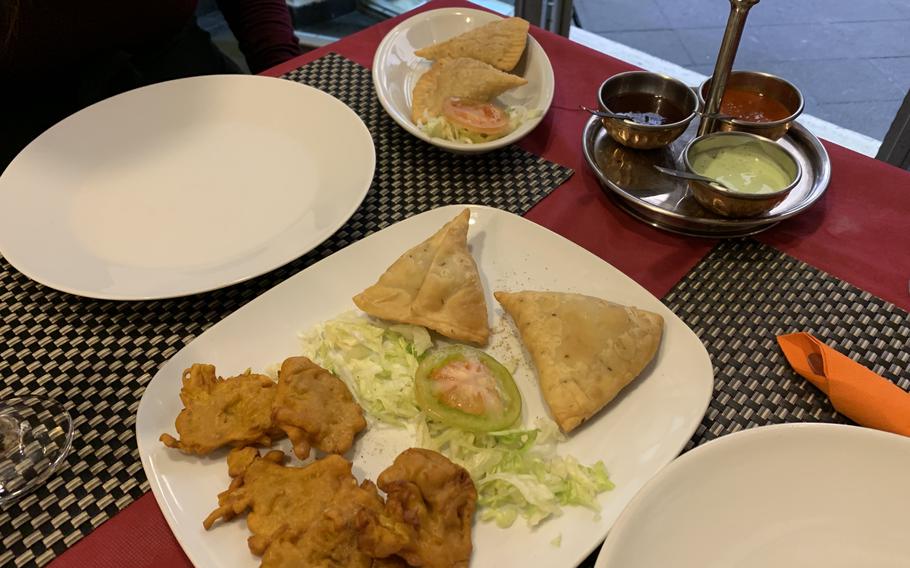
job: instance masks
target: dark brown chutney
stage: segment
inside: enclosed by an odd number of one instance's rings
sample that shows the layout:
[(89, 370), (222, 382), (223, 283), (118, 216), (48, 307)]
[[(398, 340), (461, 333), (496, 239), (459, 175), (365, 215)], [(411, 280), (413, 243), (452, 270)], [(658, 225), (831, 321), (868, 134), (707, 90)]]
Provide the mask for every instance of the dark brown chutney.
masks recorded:
[(682, 121), (689, 115), (670, 99), (646, 93), (636, 92), (630, 93), (624, 93), (611, 97), (605, 101), (606, 109), (638, 124), (651, 125), (658, 125), (669, 124)]

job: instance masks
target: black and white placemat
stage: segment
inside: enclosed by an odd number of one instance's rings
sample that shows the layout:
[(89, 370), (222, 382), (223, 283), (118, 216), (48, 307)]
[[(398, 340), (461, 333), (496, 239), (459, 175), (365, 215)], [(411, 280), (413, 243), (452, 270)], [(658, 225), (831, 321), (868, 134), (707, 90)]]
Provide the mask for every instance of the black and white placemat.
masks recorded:
[(418, 212), (453, 203), (474, 203), (487, 205), (522, 214), (572, 175), (572, 170), (547, 161), (513, 145), (487, 154), (466, 156), (449, 153), (426, 143), (405, 131), (387, 115), (378, 100), (369, 70), (337, 54), (328, 55), (286, 74), (285, 78), (316, 87), (333, 95), (348, 105), (361, 117), (371, 133), (376, 147), (376, 171), (373, 186), (364, 203), (352, 221), (377, 223), (380, 228)]
[(285, 78), (318, 87), (345, 102), (362, 118), (372, 134), (376, 150), (376, 171), (371, 189), (357, 212), (333, 237), (304, 257), (250, 282), (211, 293), (174, 300), (134, 303), (97, 301), (67, 295), (29, 281), (0, 257), (0, 400), (27, 394), (50, 397), (62, 402), (74, 418), (76, 430), (71, 454), (45, 488), (0, 511), (0, 566), (44, 565), (148, 490), (134, 436), (136, 411), (144, 388), (161, 364), (197, 335), (255, 297), (314, 262), (386, 226), (432, 208), (455, 203), (484, 204), (522, 215), (567, 179), (573, 171), (512, 146), (483, 156), (459, 156), (444, 152), (415, 139), (391, 120), (377, 101), (369, 70), (334, 53), (288, 73)]
[[(910, 392), (910, 313), (757, 241), (744, 239), (722, 241), (679, 282), (663, 300), (702, 340), (712, 360), (715, 376), (714, 390), (706, 415), (684, 451), (723, 435), (753, 427), (786, 422), (818, 422), (853, 423), (835, 411), (826, 395), (791, 369), (776, 342), (778, 335), (804, 330)], [(591, 568), (599, 551), (595, 551), (581, 566)]]
[(710, 405), (687, 450), (722, 435), (750, 427), (787, 422), (851, 422), (834, 411), (826, 395), (791, 369), (776, 342), (777, 335), (801, 331), (810, 332), (817, 338), (892, 381), (905, 390), (910, 390), (910, 314), (896, 306), (772, 248), (752, 240), (728, 240), (716, 247), (662, 299), (700, 338), (709, 352), (715, 370), (715, 387)]

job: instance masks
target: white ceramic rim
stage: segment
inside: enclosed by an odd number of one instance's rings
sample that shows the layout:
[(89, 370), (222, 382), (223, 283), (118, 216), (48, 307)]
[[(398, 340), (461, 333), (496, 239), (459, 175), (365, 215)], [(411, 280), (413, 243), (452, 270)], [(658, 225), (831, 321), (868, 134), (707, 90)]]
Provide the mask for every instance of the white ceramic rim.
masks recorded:
[[(67, 117), (51, 127), (22, 150), (20, 155), (39, 142), (44, 135), (59, 127), (64, 127), (71, 122), (79, 119), (81, 113), (105, 104), (113, 98), (135, 96), (138, 91), (150, 88), (166, 88), (169, 83), (229, 78), (244, 81), (281, 81), (280, 86), (285, 89), (285, 83), (309, 91), (310, 95), (317, 96), (330, 105), (336, 106), (353, 119), (351, 123), (361, 130), (362, 142), (369, 145), (370, 152), (362, 157), (370, 172), (370, 180), (334, 223), (330, 224), (302, 246), (285, 252), (281, 257), (262, 263), (259, 267), (244, 274), (212, 279), (210, 283), (175, 287), (172, 291), (138, 293), (110, 292), (69, 285), (56, 279), (48, 278), (32, 269), (31, 264), (24, 261), (17, 250), (3, 249), (0, 253), (13, 267), (31, 280), (59, 291), (87, 298), (121, 301), (144, 301), (177, 298), (220, 289), (250, 280), (286, 264), (313, 250), (337, 232), (356, 212), (369, 192), (375, 175), (376, 153), (372, 135), (363, 120), (346, 104), (329, 94), (315, 87), (269, 77), (253, 75), (213, 75), (178, 79), (150, 85), (122, 93), (98, 102)], [(10, 171), (19, 156), (17, 155), (6, 170)]]
[(609, 531), (595, 563), (595, 568), (609, 567), (613, 565), (612, 552), (615, 548), (615, 543), (622, 542), (630, 519), (638, 514), (638, 509), (650, 498), (650, 494), (665, 483), (665, 479), (671, 479), (680, 470), (690, 467), (691, 462), (700, 460), (703, 455), (727, 451), (729, 447), (734, 447), (746, 438), (758, 438), (773, 437), (781, 432), (797, 431), (845, 432), (851, 435), (874, 437), (910, 444), (910, 439), (896, 434), (868, 428), (846, 424), (797, 422), (770, 425), (750, 428), (716, 438), (683, 454), (662, 468), (658, 473), (648, 480), (628, 503)]
[(409, 119), (401, 116), (389, 101), (381, 82), (381, 61), (385, 59), (395, 34), (413, 24), (415, 20), (424, 19), (433, 14), (450, 13), (454, 12), (480, 15), (485, 18), (499, 15), (486, 11), (467, 8), (444, 8), (416, 14), (400, 23), (386, 34), (376, 50), (372, 63), (374, 87), (381, 105), (388, 115), (403, 128), (416, 137), (434, 146), (461, 153), (482, 153), (498, 149), (514, 143), (533, 131), (543, 119), (551, 107), (555, 91), (555, 81), (551, 63), (545, 51), (529, 32), (527, 50), (533, 49), (541, 55), (546, 65), (546, 70), (551, 88), (545, 92), (546, 102), (539, 116), (526, 121), (515, 130), (502, 138), (477, 144), (469, 144), (449, 141), (428, 136)]

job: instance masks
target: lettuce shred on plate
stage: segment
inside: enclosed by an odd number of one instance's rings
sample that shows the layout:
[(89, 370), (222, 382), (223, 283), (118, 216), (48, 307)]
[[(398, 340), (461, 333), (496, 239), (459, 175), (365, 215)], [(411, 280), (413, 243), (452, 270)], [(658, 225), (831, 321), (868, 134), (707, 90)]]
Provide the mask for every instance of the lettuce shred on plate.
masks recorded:
[(469, 472), (478, 491), (478, 516), (484, 522), (493, 522), (504, 528), (512, 525), (520, 515), (531, 527), (560, 514), (563, 506), (578, 505), (600, 511), (597, 495), (614, 487), (601, 460), (590, 466), (580, 464), (574, 457), (557, 455), (556, 446), (564, 437), (552, 420), (538, 419), (536, 427), (478, 434), (427, 421), (416, 404), (414, 382), (420, 358), (433, 344), (426, 328), (409, 325), (392, 325), (350, 312), (323, 323), (301, 337), (304, 354), (345, 381), (368, 414), (381, 422), (402, 427), (417, 422), (417, 445), (440, 452)]
[(536, 428), (523, 430), (518, 429), (491, 433), (478, 434), (445, 427), (422, 419), (418, 424), (420, 445), (440, 452), (469, 471), (478, 491), (479, 516), (482, 521), (493, 521), (502, 528), (511, 526), (519, 515), (531, 526), (535, 526), (553, 516), (559, 516), (564, 505), (581, 505), (596, 511), (601, 510), (596, 496), (614, 487), (601, 460), (590, 466), (581, 465), (574, 457), (556, 455), (556, 445), (563, 437), (555, 423), (547, 419), (538, 419)]
[(529, 110), (523, 106), (511, 106), (506, 109), (510, 122), (509, 127), (504, 133), (497, 135), (489, 135), (475, 132), (455, 125), (448, 121), (444, 116), (428, 117), (425, 121), (418, 124), (419, 128), (430, 137), (439, 138), (450, 141), (471, 144), (487, 142), (500, 138), (513, 131), (526, 121), (537, 117), (542, 114), (540, 110)]
[(401, 324), (392, 325), (350, 313), (323, 323), (301, 337), (303, 352), (314, 361), (345, 381), (366, 411), (377, 420), (394, 425), (403, 425), (419, 414), (414, 395), (414, 378), (418, 365), (418, 357), (433, 344), (428, 333), (423, 327)]

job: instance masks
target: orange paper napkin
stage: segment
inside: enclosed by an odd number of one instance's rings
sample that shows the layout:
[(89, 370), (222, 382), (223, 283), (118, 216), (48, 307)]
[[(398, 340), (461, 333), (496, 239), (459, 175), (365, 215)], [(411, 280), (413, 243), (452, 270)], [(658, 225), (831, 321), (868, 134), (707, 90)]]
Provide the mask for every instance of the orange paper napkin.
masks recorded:
[(823, 343), (808, 333), (795, 333), (776, 337), (788, 361), (794, 370), (828, 395), (834, 407), (837, 411), (864, 426), (910, 436), (910, 393), (904, 392), (901, 388)]

